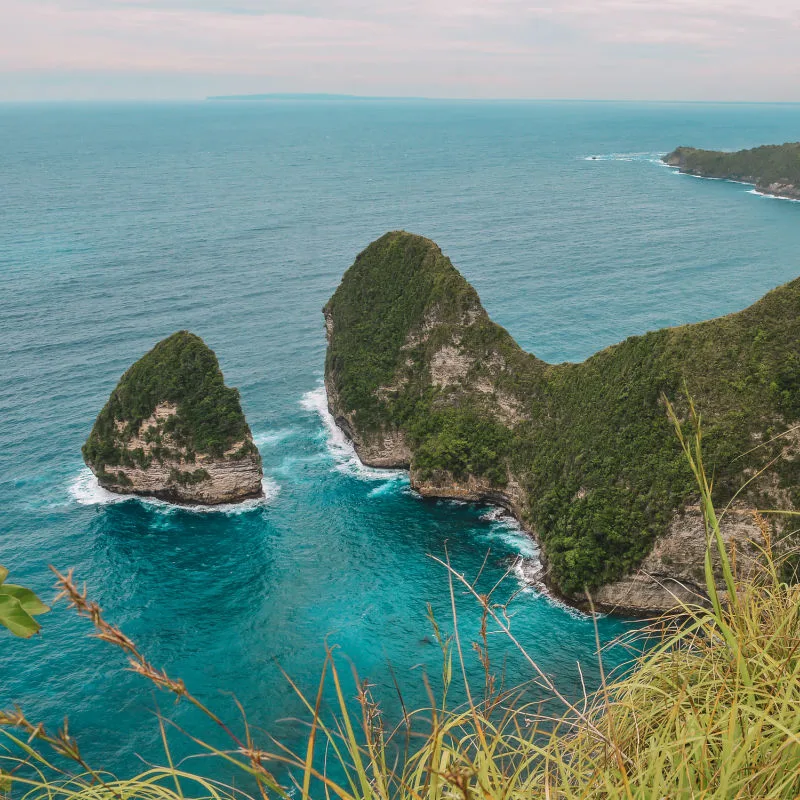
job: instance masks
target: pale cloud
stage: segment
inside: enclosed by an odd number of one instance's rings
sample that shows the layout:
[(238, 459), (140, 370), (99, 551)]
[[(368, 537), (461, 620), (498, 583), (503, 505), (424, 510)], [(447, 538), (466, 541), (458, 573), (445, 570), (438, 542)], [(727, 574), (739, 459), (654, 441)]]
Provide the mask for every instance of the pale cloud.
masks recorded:
[(137, 76), (141, 76), (139, 96), (162, 95), (260, 91), (320, 91), (390, 95), (732, 99), (796, 99), (800, 62), (796, 55), (800, 25), (800, 0), (659, 0), (561, 0), (530, 2), (523, 0), (181, 0), (0, 0), (0, 99), (35, 96), (37, 86), (55, 86), (51, 93), (89, 96), (137, 93)]

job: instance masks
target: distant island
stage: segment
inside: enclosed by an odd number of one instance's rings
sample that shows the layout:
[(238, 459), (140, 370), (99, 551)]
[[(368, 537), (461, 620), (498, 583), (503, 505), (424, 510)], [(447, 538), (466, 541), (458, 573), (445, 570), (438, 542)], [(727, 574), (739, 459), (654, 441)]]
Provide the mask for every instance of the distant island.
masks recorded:
[(258, 93), (254, 94), (224, 95), (206, 97), (207, 101), (272, 101), (276, 100), (313, 101), (345, 101), (404, 100), (420, 100), (425, 98), (405, 97), (388, 97), (317, 93)]
[(724, 179), (753, 184), (757, 191), (774, 196), (800, 200), (800, 143), (786, 143), (781, 145), (767, 145), (731, 153), (718, 151), (702, 150), (689, 147), (679, 147), (664, 157), (663, 161), (670, 166), (677, 167), (681, 172), (702, 177)]
[(176, 503), (214, 505), (258, 497), (262, 494), (262, 473), (261, 460), (240, 405), (238, 390), (226, 386), (215, 354), (199, 337), (187, 331), (180, 331), (160, 342), (125, 372), (99, 415), (83, 448), (84, 459), (103, 487), (118, 493), (148, 496)]
[(766, 463), (771, 467), (748, 485), (722, 523), (724, 536), (736, 548), (738, 565), (746, 566), (764, 535), (753, 508), (800, 508), (800, 445), (795, 435), (775, 439), (800, 419), (800, 279), (778, 288), (744, 311), (711, 321), (647, 333), (601, 351), (583, 363), (551, 365), (522, 350), (506, 330), (490, 320), (476, 292), (433, 241), (405, 232), (390, 232), (359, 254), (324, 310), (328, 339), (325, 379), (330, 411), (365, 463), (379, 467), (409, 467), (413, 487), (423, 495), (503, 505), (537, 537), (542, 549), (545, 584), (574, 604), (582, 603), (586, 587), (601, 608), (640, 613), (662, 610), (704, 592), (703, 563), (707, 540), (693, 481), (665, 412), (663, 394), (686, 415), (685, 385), (704, 417), (706, 466), (714, 475), (716, 500), (724, 505)]

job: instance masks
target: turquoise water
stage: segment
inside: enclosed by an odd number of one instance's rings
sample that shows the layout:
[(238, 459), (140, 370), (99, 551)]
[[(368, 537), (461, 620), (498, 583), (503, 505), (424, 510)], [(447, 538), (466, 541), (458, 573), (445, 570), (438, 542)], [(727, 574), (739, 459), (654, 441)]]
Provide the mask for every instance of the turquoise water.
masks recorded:
[[(488, 310), (523, 346), (550, 361), (576, 360), (632, 334), (734, 311), (799, 273), (800, 205), (749, 194), (747, 186), (681, 177), (655, 163), (656, 155), (682, 144), (730, 149), (799, 138), (800, 106), (372, 102), (247, 104), (0, 106), (0, 345), (0, 463), (2, 563), (46, 597), (52, 596), (48, 564), (74, 569), (107, 611), (152, 659), (225, 714), (233, 714), (230, 691), (246, 706), (251, 721), (297, 746), (303, 709), (276, 667), (279, 663), (306, 691), (314, 691), (327, 635), (372, 683), (388, 714), (397, 714), (390, 664), (410, 705), (423, 702), (422, 671), (438, 676), (439, 659), (425, 615), (428, 602), (445, 629), (452, 629), (446, 573), (427, 555), (448, 552), (458, 569), (475, 576), (490, 549), (481, 585), (489, 588), (519, 556), (536, 557), (532, 543), (490, 509), (418, 499), (403, 474), (363, 469), (326, 419), (320, 386), (325, 347), (320, 309), (359, 250), (388, 229), (405, 228), (434, 238), (478, 290)], [(265, 463), (266, 502), (231, 511), (203, 513), (133, 500), (118, 503), (91, 484), (79, 453), (94, 417), (124, 369), (161, 338), (182, 327), (198, 333), (215, 349), (229, 384), (237, 386)], [(161, 752), (151, 709), (156, 698), (170, 718), (213, 736), (188, 710), (152, 694), (109, 647), (86, 637), (87, 627), (61, 604), (44, 619), (43, 635), (29, 643), (2, 639), (0, 703), (19, 702), (32, 718), (56, 724), (67, 714), (88, 759), (127, 772)], [(509, 608), (515, 635), (568, 695), (579, 692), (578, 660), (590, 686), (598, 682), (592, 622), (529, 590), (516, 594)], [(493, 635), (494, 659), (512, 685), (532, 677), (512, 648)], [(474, 637), (479, 614), (471, 599), (457, 596), (463, 640)], [(600, 636), (605, 643), (630, 627), (624, 620), (600, 619)], [(513, 570), (497, 597), (502, 600), (521, 588)], [(606, 655), (611, 666), (625, 655), (614, 649)]]

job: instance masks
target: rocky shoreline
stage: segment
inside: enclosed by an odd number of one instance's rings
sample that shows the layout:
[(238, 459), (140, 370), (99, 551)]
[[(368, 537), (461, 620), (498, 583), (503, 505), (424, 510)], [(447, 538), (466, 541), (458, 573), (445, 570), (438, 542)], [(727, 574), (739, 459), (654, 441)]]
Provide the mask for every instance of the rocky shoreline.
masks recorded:
[(708, 179), (725, 180), (753, 186), (756, 192), (763, 195), (783, 199), (800, 201), (800, 186), (785, 180), (776, 180), (768, 181), (757, 175), (733, 173), (724, 170), (704, 168), (698, 165), (692, 165), (689, 158), (695, 151), (690, 148), (680, 148), (664, 156), (662, 160), (668, 166), (677, 169), (680, 173)]
[[(504, 492), (472, 476), (464, 483), (444, 474), (437, 476), (437, 480), (422, 480), (411, 467), (407, 451), (390, 446), (383, 450), (379, 440), (368, 441), (354, 437), (334, 394), (328, 394), (328, 408), (336, 423), (352, 443), (358, 457), (367, 467), (409, 470), (411, 488), (425, 498), (446, 499), (499, 507), (511, 516), (540, 549), (540, 563), (533, 567), (523, 559), (521, 571), (524, 580), (532, 586), (544, 589), (554, 598), (583, 611), (589, 611), (592, 605), (597, 611), (621, 616), (646, 617), (666, 612), (681, 604), (707, 603), (703, 570), (706, 537), (703, 518), (699, 508), (691, 507), (675, 515), (666, 533), (636, 571), (622, 579), (602, 586), (592, 592), (591, 597), (563, 594), (549, 579), (547, 561), (536, 533), (525, 521), (523, 492), (515, 481), (509, 481), (510, 491)], [(729, 550), (735, 551), (738, 570), (746, 572), (756, 567), (761, 548), (766, 546), (765, 529), (754, 509), (740, 507), (728, 511), (721, 521), (721, 532)], [(717, 577), (722, 579), (718, 555), (712, 559)], [(382, 441), (396, 443), (396, 436), (385, 436)]]
[[(591, 593), (591, 604), (587, 596), (565, 595), (550, 581), (546, 558), (535, 530), (525, 523), (520, 495), (504, 493), (474, 478), (463, 484), (441, 474), (438, 481), (420, 480), (413, 470), (409, 470), (411, 488), (426, 498), (447, 499), (499, 507), (509, 514), (540, 548), (540, 564), (533, 568), (523, 566), (522, 574), (529, 585), (543, 587), (555, 598), (583, 611), (588, 611), (592, 604), (597, 611), (623, 616), (645, 617), (667, 612), (682, 603), (707, 603), (702, 566), (706, 542), (704, 523), (699, 509), (688, 509), (682, 514), (676, 514), (665, 536), (659, 539), (638, 570), (620, 580), (602, 586)], [(753, 509), (741, 508), (729, 512), (720, 525), (723, 537), (730, 548), (736, 551), (738, 568), (746, 571), (755, 566), (760, 550), (766, 543), (764, 532)], [(373, 443), (366, 447), (351, 437), (349, 431), (338, 422), (336, 406), (329, 400), (329, 410), (339, 426), (351, 441), (360, 460), (368, 467), (410, 469), (407, 461), (394, 459), (389, 451), (382, 451)], [(716, 556), (714, 560), (715, 572), (721, 577)]]

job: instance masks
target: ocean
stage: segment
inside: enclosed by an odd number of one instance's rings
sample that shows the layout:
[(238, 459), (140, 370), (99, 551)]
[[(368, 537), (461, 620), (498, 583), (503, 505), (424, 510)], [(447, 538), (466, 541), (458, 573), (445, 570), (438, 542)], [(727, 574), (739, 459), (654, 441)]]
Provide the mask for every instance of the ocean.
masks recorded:
[[(536, 545), (495, 509), (418, 498), (404, 473), (365, 469), (326, 413), (321, 379), (326, 345), (321, 308), (358, 252), (387, 230), (404, 229), (433, 238), (478, 291), (488, 312), (526, 348), (552, 363), (583, 358), (628, 336), (736, 311), (800, 273), (800, 205), (755, 195), (745, 185), (683, 177), (657, 163), (659, 155), (679, 145), (729, 149), (800, 139), (800, 105), (778, 105), (288, 100), (284, 101), (168, 104), (0, 105), (0, 525), (2, 565), (48, 600), (54, 595), (49, 565), (69, 569), (149, 657), (236, 725), (235, 694), (254, 726), (299, 749), (308, 717), (281, 669), (313, 696), (328, 642), (348, 675), (351, 663), (391, 718), (400, 714), (394, 678), (409, 708), (426, 703), (423, 674), (440, 687), (441, 658), (427, 615), (428, 604), (444, 632), (453, 631), (448, 573), (433, 558), (448, 554), (454, 568), (488, 588), (505, 576), (494, 597), (506, 606), (513, 634), (570, 697), (581, 695), (580, 668), (589, 689), (599, 682), (594, 621), (519, 582), (514, 559), (536, 557)], [(265, 466), (265, 500), (208, 512), (116, 497), (99, 489), (82, 463), (80, 449), (97, 414), (124, 370), (162, 338), (181, 328), (199, 334), (216, 352), (229, 385), (237, 386)], [(88, 762), (128, 774), (164, 757), (154, 711), (217, 742), (213, 726), (126, 670), (123, 655), (91, 637), (89, 627), (61, 602), (42, 618), (42, 634), (29, 642), (2, 635), (0, 705), (20, 704), (31, 719), (55, 726), (66, 716)], [(515, 647), (494, 631), (489, 636), (494, 665), (511, 687), (534, 677)], [(482, 673), (469, 644), (477, 635), (481, 612), (474, 600), (455, 589), (458, 623), (470, 675)], [(602, 617), (596, 627), (604, 646), (637, 626), (633, 621)], [(609, 670), (629, 659), (630, 651), (610, 645), (602, 655)], [(173, 730), (175, 753), (189, 755), (194, 747)], [(205, 767), (222, 780), (230, 777), (220, 764)]]

